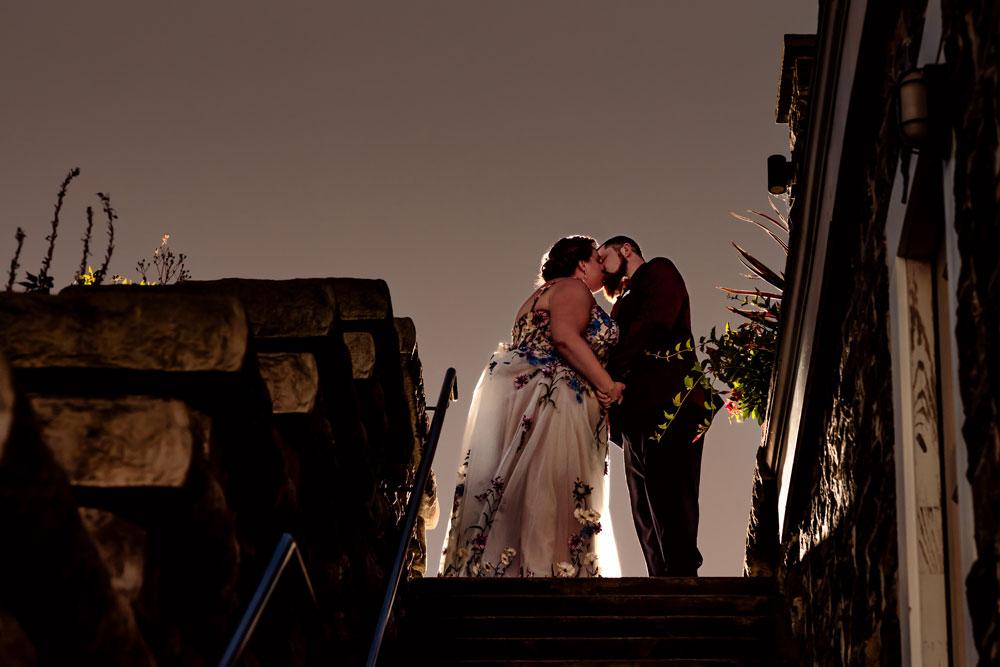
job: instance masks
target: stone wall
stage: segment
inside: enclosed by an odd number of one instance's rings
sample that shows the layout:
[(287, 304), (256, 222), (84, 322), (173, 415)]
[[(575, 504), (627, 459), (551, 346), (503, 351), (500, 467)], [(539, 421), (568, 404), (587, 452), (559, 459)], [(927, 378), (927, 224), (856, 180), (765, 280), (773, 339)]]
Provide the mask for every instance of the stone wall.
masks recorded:
[[(393, 318), (388, 290), (383, 281), (319, 279), (287, 281), (222, 280), (165, 287), (73, 288), (57, 296), (10, 294), (0, 297), (0, 350), (10, 364), (0, 366), (0, 525), (5, 526), (5, 549), (0, 550), (0, 653), (1, 664), (216, 664), (282, 532), (292, 532), (300, 545), (320, 603), (320, 614), (309, 616), (301, 583), (289, 580), (260, 625), (248, 657), (265, 664), (297, 664), (320, 657), (309, 652), (322, 645), (350, 658), (366, 649), (403, 507), (426, 430), (422, 378), (412, 322)], [(412, 569), (419, 574), (424, 546), (415, 542)]]
[(944, 0), (945, 57), (951, 89), (947, 92), (950, 128), (955, 132), (955, 222), (962, 265), (958, 280), (958, 314), (957, 331), (960, 385), (964, 408), (963, 435), (968, 447), (969, 468), (967, 474), (973, 488), (977, 559), (966, 581), (975, 640), (984, 664), (1000, 664), (1000, 538), (997, 527), (1000, 520), (1000, 251), (1000, 153), (998, 145), (1000, 79), (1000, 9), (994, 1)]
[(900, 151), (894, 119), (893, 83), (916, 60), (925, 2), (869, 3), (858, 68), (846, 130), (817, 337), (812, 382), (786, 516), (786, 539), (780, 547), (779, 579), (791, 606), (793, 632), (803, 640), (805, 663), (888, 665), (900, 663), (900, 634), (897, 610), (897, 552), (893, 406), (888, 324), (889, 305), (885, 221)]

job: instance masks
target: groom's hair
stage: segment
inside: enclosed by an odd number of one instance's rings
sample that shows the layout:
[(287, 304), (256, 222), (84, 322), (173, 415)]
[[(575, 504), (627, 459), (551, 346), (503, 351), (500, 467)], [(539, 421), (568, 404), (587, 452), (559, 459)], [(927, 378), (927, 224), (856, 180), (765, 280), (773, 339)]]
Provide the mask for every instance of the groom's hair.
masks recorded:
[(634, 239), (623, 235), (618, 235), (612, 237), (604, 242), (601, 247), (611, 247), (618, 248), (627, 243), (631, 246), (636, 255), (644, 259), (640, 248)]

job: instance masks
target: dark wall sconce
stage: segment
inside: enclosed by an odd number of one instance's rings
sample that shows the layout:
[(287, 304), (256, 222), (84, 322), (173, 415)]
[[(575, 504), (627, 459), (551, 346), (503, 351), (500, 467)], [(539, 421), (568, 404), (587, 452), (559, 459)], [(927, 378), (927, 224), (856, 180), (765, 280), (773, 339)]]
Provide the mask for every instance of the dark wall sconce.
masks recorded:
[(906, 204), (909, 188), (911, 155), (927, 151), (938, 157), (943, 157), (947, 151), (948, 135), (940, 105), (947, 94), (945, 72), (942, 65), (930, 64), (923, 67), (909, 70), (900, 77), (896, 86), (896, 104), (897, 126), (902, 144), (900, 155), (900, 169), (902, 177), (902, 201)]
[(896, 108), (899, 131), (905, 146), (915, 151), (945, 141), (946, 133), (942, 122), (944, 118), (939, 104), (947, 97), (947, 81), (943, 64), (930, 64), (923, 67), (909, 70), (901, 76), (896, 86)]
[(912, 147), (918, 147), (924, 143), (930, 132), (929, 89), (927, 72), (923, 68), (910, 70), (902, 76), (898, 85), (898, 118), (900, 130), (904, 141)]
[(791, 176), (791, 163), (781, 154), (772, 155), (767, 158), (767, 183), (768, 191), (774, 195), (780, 195), (786, 193)]

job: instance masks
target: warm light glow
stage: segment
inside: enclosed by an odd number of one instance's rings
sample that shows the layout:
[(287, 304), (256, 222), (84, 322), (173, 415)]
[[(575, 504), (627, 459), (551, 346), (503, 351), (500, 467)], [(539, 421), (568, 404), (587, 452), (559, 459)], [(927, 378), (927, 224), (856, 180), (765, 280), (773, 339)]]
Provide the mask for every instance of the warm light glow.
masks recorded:
[(610, 476), (605, 475), (604, 480), (604, 502), (600, 511), (602, 528), (601, 532), (597, 534), (596, 538), (599, 561), (600, 573), (602, 577), (621, 577), (621, 568), (618, 550), (614, 536), (614, 529), (612, 523), (612, 514), (609, 508), (610, 490)]

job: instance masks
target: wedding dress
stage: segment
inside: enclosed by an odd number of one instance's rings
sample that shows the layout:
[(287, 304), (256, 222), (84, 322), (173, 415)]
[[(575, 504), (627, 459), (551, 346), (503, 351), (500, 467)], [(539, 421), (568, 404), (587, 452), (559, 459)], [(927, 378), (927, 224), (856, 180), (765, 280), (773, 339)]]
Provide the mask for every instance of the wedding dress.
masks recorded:
[[(537, 576), (574, 577), (619, 576), (618, 559), (607, 509), (608, 436), (607, 418), (590, 383), (557, 355), (550, 334), (550, 312), (534, 308), (548, 284), (539, 290), (530, 309), (514, 324), (510, 344), (501, 344), (483, 371), (473, 395), (463, 440), (463, 450), (447, 537), (439, 571), (440, 576), (484, 577)], [(619, 336), (617, 324), (594, 302), (584, 337), (602, 364)]]

